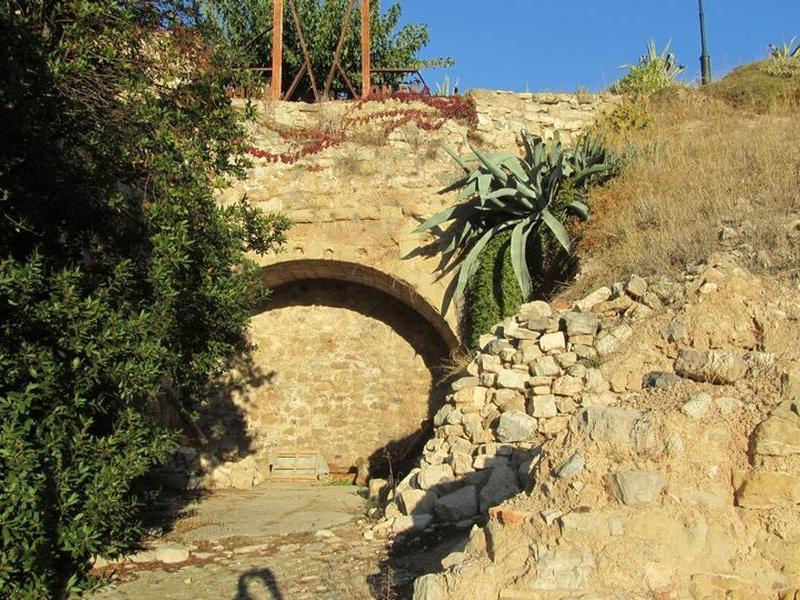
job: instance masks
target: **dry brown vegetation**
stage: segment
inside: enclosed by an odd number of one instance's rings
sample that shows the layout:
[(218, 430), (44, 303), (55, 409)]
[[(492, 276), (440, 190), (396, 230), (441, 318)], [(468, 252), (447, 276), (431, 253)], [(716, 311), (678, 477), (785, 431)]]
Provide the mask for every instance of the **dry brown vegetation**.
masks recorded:
[(621, 176), (592, 194), (594, 218), (586, 224), (578, 251), (583, 264), (581, 277), (568, 294), (579, 294), (603, 284), (620, 280), (633, 272), (642, 275), (675, 273), (706, 258), (722, 246), (736, 251), (753, 267), (796, 278), (800, 272), (800, 113), (797, 102), (774, 105), (766, 112), (754, 112), (751, 107), (732, 106), (712, 94), (684, 88), (666, 90), (645, 101), (650, 120), (648, 127), (611, 136), (611, 142), (627, 159)]

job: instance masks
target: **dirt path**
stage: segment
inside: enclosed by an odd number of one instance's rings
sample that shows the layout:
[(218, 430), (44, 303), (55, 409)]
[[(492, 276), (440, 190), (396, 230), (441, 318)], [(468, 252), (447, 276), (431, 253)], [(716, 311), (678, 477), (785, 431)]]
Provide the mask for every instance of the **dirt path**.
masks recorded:
[[(154, 549), (161, 548), (173, 563), (128, 561), (106, 568), (112, 582), (89, 597), (98, 600), (114, 598), (137, 600), (185, 599), (270, 600), (404, 598), (410, 595), (410, 584), (417, 575), (437, 569), (442, 556), (462, 539), (465, 532), (430, 532), (392, 539), (364, 539), (366, 502), (354, 487), (330, 486), (288, 486), (266, 485), (247, 491), (229, 491), (213, 494), (185, 507), (170, 532), (154, 541)], [(178, 561), (187, 550), (188, 559)]]

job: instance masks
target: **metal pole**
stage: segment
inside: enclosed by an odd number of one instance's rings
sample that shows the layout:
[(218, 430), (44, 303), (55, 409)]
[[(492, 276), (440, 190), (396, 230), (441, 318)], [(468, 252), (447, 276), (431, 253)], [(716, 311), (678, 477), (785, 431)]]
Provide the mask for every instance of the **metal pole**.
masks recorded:
[(272, 100), (280, 100), (282, 92), (282, 70), (283, 48), (283, 0), (274, 0), (273, 7), (273, 28), (272, 51), (272, 69), (271, 92), (270, 96)]
[(700, 57), (701, 67), (701, 81), (704, 86), (712, 81), (711, 62), (707, 49), (705, 23), (704, 4), (704, 0), (699, 0), (699, 14), (700, 22), (701, 44), (702, 53)]
[(361, 11), (361, 50), (362, 58), (361, 62), (362, 78), (362, 98), (368, 98), (371, 92), (371, 59), (370, 55), (371, 49), (370, 10), (370, 0), (362, 0)]

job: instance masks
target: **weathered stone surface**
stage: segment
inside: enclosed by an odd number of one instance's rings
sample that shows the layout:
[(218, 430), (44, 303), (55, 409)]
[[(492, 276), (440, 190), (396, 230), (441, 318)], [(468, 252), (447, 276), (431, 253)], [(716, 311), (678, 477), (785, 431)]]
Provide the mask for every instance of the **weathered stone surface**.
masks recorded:
[(537, 423), (536, 419), (520, 411), (507, 411), (501, 415), (496, 431), (497, 439), (502, 442), (512, 442), (529, 441), (535, 439), (537, 427)]
[(566, 350), (566, 340), (563, 332), (543, 334), (539, 340), (540, 349), (544, 352), (549, 352), (555, 350)]
[(530, 401), (532, 417), (533, 416), (540, 419), (555, 417), (558, 413), (558, 409), (556, 405), (555, 396), (551, 395), (542, 395), (540, 396), (534, 396)]
[(429, 513), (420, 512), (409, 515), (401, 515), (394, 518), (392, 525), (392, 529), (394, 533), (400, 533), (410, 531), (420, 531), (430, 526), (434, 521), (433, 515)]
[(608, 482), (614, 496), (620, 503), (630, 506), (641, 506), (654, 502), (660, 494), (664, 487), (665, 481), (663, 474), (656, 472), (630, 470), (628, 471), (619, 471), (608, 475)]
[(622, 343), (632, 335), (633, 331), (629, 325), (623, 323), (608, 330), (603, 330), (596, 339), (594, 347), (598, 354), (602, 358), (608, 356), (616, 351), (621, 347)]
[(408, 489), (397, 495), (397, 500), (398, 506), (404, 515), (411, 515), (421, 513), (431, 513), (435, 502), (438, 496), (434, 491), (429, 490)]
[(421, 489), (427, 490), (435, 486), (451, 482), (455, 479), (452, 467), (446, 464), (427, 466), (422, 468), (417, 477), (418, 484)]
[(552, 389), (553, 394), (560, 396), (575, 396), (579, 394), (583, 391), (583, 383), (581, 379), (570, 375), (566, 375), (558, 378), (553, 382)]
[(602, 302), (606, 301), (612, 296), (612, 290), (608, 287), (601, 287), (590, 294), (575, 304), (576, 309), (581, 312), (586, 312), (591, 311), (593, 307)]
[(578, 414), (578, 429), (594, 441), (608, 444), (618, 447), (628, 447), (631, 442), (631, 435), (634, 425), (642, 416), (640, 412), (634, 409), (619, 407), (591, 407), (581, 410)]
[(776, 507), (800, 505), (800, 476), (784, 472), (762, 471), (738, 473), (735, 479), (736, 488), (736, 501), (738, 506), (746, 508), (759, 509), (766, 509)]
[(707, 415), (712, 407), (712, 398), (707, 392), (694, 395), (681, 406), (681, 412), (693, 419), (700, 419)]
[(521, 412), (524, 412), (525, 406), (525, 400), (523, 394), (516, 390), (510, 389), (499, 389), (493, 391), (492, 399), (493, 403), (503, 412), (514, 410)]
[(642, 383), (642, 388), (665, 389), (681, 382), (681, 378), (673, 373), (653, 371), (644, 375)]
[(473, 516), (479, 513), (478, 496), (477, 487), (469, 485), (438, 499), (434, 505), (435, 515), (439, 520), (449, 522), (457, 522)]
[(374, 501), (382, 501), (388, 491), (389, 483), (386, 479), (376, 478), (371, 478), (368, 483), (368, 498)]
[(719, 350), (704, 351), (695, 349), (682, 349), (679, 353), (674, 365), (675, 371), (678, 375), (697, 381), (719, 384), (730, 384), (735, 382), (745, 375), (747, 368), (746, 364), (741, 357)]
[(566, 331), (568, 336), (589, 335), (595, 335), (600, 325), (599, 318), (594, 314), (590, 312), (568, 312), (562, 317), (565, 325)]
[(417, 578), (414, 582), (413, 593), (413, 600), (449, 600), (449, 596), (446, 591), (446, 586), (443, 576), (432, 573)]
[(643, 278), (637, 275), (632, 275), (627, 282), (625, 286), (627, 293), (637, 300), (643, 299), (648, 287), (647, 281)]
[(520, 305), (518, 312), (518, 320), (522, 322), (526, 322), (533, 319), (537, 319), (543, 317), (548, 317), (552, 314), (552, 310), (549, 304), (543, 301), (533, 301)]
[(762, 455), (785, 456), (800, 454), (800, 411), (797, 400), (784, 400), (756, 429), (754, 435), (754, 452)]
[(528, 378), (526, 374), (516, 371), (508, 369), (501, 369), (497, 375), (496, 384), (498, 387), (523, 391)]
[(567, 459), (566, 461), (556, 468), (555, 475), (560, 478), (568, 478), (577, 475), (584, 470), (586, 463), (585, 459), (580, 454), (576, 452)]
[(541, 356), (535, 360), (532, 366), (533, 374), (538, 377), (556, 377), (561, 375), (562, 371), (553, 356)]
[(536, 577), (534, 585), (536, 589), (554, 590), (559, 589), (574, 590), (578, 589), (586, 583), (595, 566), (594, 558), (590, 552), (578, 548), (558, 547), (550, 549), (543, 547), (538, 552), (539, 557), (536, 563)]
[(517, 474), (515, 470), (508, 466), (500, 466), (491, 470), (491, 474), (486, 484), (480, 492), (479, 497), (479, 507), (481, 513), (487, 512), (489, 508), (497, 505), (508, 498), (512, 497), (520, 491)]
[(456, 392), (464, 388), (478, 386), (480, 382), (479, 378), (475, 377), (464, 377), (454, 381), (451, 385), (452, 392)]

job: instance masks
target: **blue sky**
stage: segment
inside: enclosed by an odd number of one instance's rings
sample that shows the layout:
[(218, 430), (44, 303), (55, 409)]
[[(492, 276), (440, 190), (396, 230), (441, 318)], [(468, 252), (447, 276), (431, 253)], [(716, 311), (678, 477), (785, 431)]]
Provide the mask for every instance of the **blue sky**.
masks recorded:
[[(450, 56), (456, 60), (456, 67), (425, 72), (425, 79), (432, 88), (448, 74), (452, 80), (459, 78), (461, 91), (476, 87), (522, 91), (573, 91), (581, 86), (594, 90), (605, 88), (625, 72), (619, 66), (632, 63), (643, 53), (647, 39), (655, 39), (660, 50), (669, 40), (680, 63), (686, 66), (683, 80), (699, 80), (699, 49), (698, 0), (400, 0), (403, 11), (403, 22), (428, 23), (432, 38), (422, 57)], [(720, 76), (736, 66), (764, 57), (769, 43), (779, 43), (800, 35), (800, 0), (705, 0), (708, 42), (714, 76)]]

